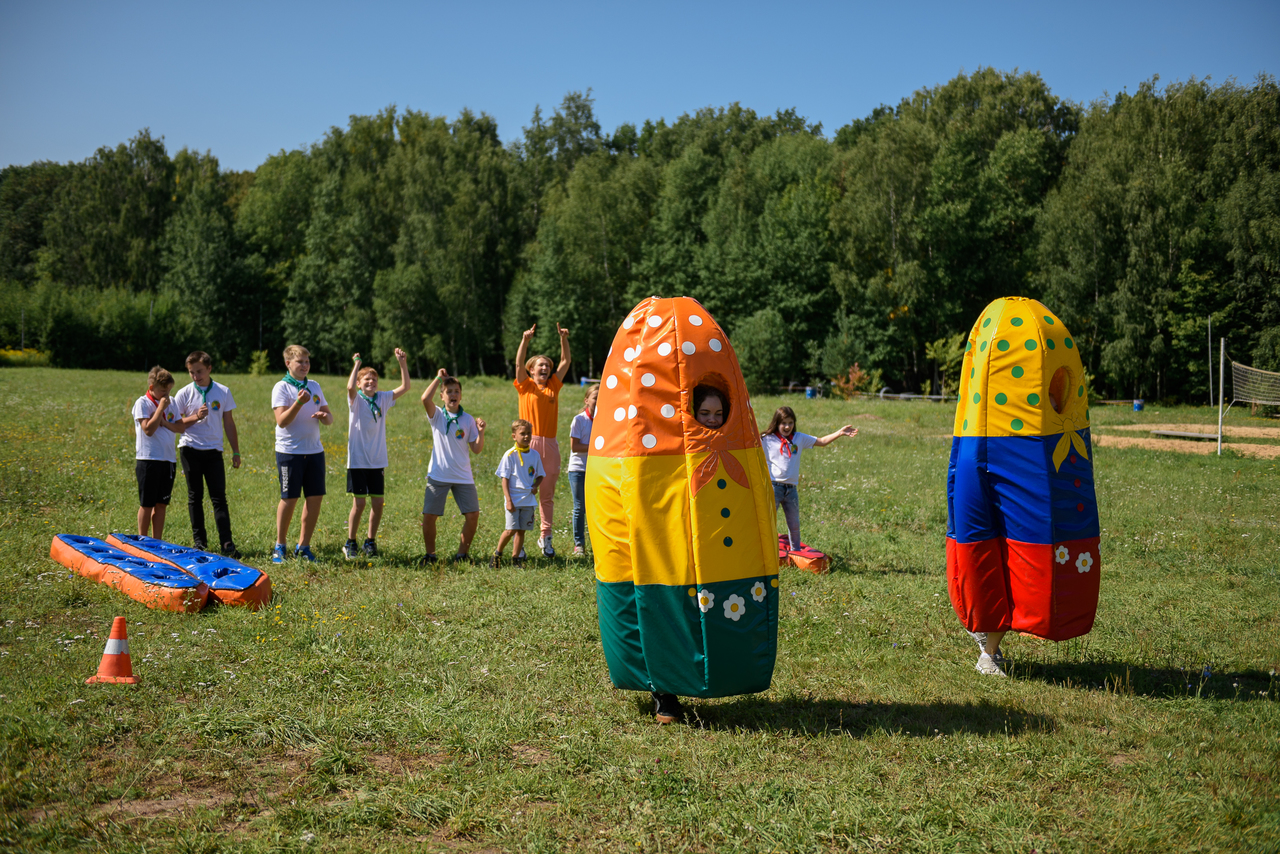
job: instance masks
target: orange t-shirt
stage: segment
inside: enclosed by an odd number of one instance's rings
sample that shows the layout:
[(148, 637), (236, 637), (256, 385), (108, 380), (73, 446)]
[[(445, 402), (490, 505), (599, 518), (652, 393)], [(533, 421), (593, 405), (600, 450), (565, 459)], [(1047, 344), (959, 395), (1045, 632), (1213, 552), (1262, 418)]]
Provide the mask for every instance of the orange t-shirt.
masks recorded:
[(518, 393), (519, 417), (532, 423), (532, 435), (556, 439), (558, 415), (558, 394), (564, 383), (553, 373), (546, 386), (541, 388), (531, 377), (522, 382), (517, 380), (513, 383)]

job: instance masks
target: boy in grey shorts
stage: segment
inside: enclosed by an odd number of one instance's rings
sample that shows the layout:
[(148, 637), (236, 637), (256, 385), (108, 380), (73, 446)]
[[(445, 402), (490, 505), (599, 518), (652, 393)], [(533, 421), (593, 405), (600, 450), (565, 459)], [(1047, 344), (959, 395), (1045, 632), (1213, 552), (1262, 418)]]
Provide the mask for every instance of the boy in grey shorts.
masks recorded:
[(512, 438), (515, 445), (504, 454), (495, 473), (502, 481), (505, 504), (505, 528), (500, 538), (495, 552), (490, 561), (490, 567), (499, 567), (502, 554), (508, 542), (512, 542), (514, 564), (522, 566), (525, 560), (520, 556), (526, 531), (532, 528), (538, 500), (537, 489), (545, 476), (541, 458), (536, 450), (531, 449), (532, 425), (528, 420), (518, 419), (512, 423)]
[[(478, 527), (479, 503), (471, 468), (469, 455), (482, 453), (486, 423), (464, 412), (461, 406), (462, 389), (459, 381), (442, 368), (422, 395), (422, 403), (432, 428), (433, 446), (423, 505), (422, 532), (426, 553), (420, 562), (427, 566), (436, 562), (436, 540), (438, 519), (444, 512), (448, 495), (452, 491), (457, 508), (465, 516), (460, 545), (454, 556), (455, 561), (468, 560), (470, 545)], [(440, 390), (440, 407), (431, 400), (438, 386)]]

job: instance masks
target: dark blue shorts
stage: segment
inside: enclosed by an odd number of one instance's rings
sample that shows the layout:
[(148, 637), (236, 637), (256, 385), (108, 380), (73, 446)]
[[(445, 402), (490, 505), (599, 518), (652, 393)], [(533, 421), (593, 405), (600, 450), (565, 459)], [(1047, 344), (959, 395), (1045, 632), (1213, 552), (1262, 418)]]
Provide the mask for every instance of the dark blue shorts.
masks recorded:
[(358, 497), (369, 497), (382, 498), (385, 491), (385, 484), (384, 469), (353, 469), (347, 468), (346, 492)]
[(323, 452), (311, 454), (292, 454), (276, 452), (276, 458), (281, 487), (281, 500), (296, 499), (303, 495), (308, 497), (325, 495), (325, 456)]
[(176, 463), (154, 460), (136, 460), (135, 469), (139, 495), (139, 505), (147, 509), (158, 504), (166, 505), (170, 503), (172, 490), (176, 476)]

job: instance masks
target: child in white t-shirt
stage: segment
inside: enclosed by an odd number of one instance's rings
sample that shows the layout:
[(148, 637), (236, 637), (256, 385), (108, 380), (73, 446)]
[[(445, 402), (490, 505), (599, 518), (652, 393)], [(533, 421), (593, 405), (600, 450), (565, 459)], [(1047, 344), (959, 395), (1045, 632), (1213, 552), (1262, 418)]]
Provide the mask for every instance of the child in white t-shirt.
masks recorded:
[(803, 449), (823, 447), (844, 436), (855, 437), (859, 431), (851, 425), (847, 425), (828, 435), (820, 438), (796, 431), (796, 415), (790, 407), (783, 406), (776, 410), (761, 437), (768, 464), (775, 497), (775, 513), (778, 506), (782, 507), (789, 534), (791, 550), (799, 550), (801, 543), (799, 521), (798, 487), (800, 455)]
[(204, 351), (194, 351), (187, 357), (186, 366), (192, 382), (174, 395), (173, 401), (176, 412), (186, 420), (195, 419), (183, 433), (178, 443), (180, 460), (187, 483), (189, 516), (191, 522), (194, 546), (202, 551), (208, 549), (203, 500), (207, 485), (220, 547), (223, 555), (233, 558), (241, 557), (233, 541), (226, 491), (226, 476), (223, 458), (224, 436), (232, 449), (232, 469), (240, 469), (241, 457), (233, 412), (236, 402), (229, 388), (211, 378), (212, 358)]
[(176, 475), (176, 457), (174, 433), (182, 433), (186, 426), (173, 409), (169, 395), (175, 381), (170, 372), (157, 365), (148, 374), (148, 391), (134, 402), (131, 413), (135, 426), (135, 474), (138, 486), (139, 502), (137, 525), (139, 535), (162, 539), (166, 513)]
[(490, 563), (490, 567), (497, 568), (507, 543), (513, 542), (514, 565), (521, 566), (525, 561), (520, 556), (526, 531), (532, 528), (535, 508), (538, 504), (536, 491), (546, 475), (540, 455), (530, 447), (532, 436), (532, 424), (524, 419), (518, 419), (512, 423), (513, 447), (504, 454), (495, 472), (502, 480), (506, 514), (505, 527)]
[(298, 498), (305, 495), (298, 542), (294, 551), (295, 556), (310, 561), (316, 560), (308, 544), (315, 529), (325, 492), (325, 458), (318, 426), (333, 424), (333, 416), (318, 383), (307, 378), (310, 366), (309, 350), (299, 345), (288, 345), (283, 353), (288, 372), (273, 388), (271, 404), (275, 415), (275, 452), (281, 487), (281, 498), (277, 509), (276, 540), (271, 559), (273, 563), (283, 563), (286, 556), (285, 541)]
[[(396, 347), (394, 353), (400, 368), (401, 384), (393, 391), (378, 391), (378, 373), (374, 367), (363, 367), (360, 353), (353, 354), (353, 366), (347, 386), (349, 416), (348, 429), (347, 492), (354, 497), (348, 521), (348, 537), (343, 547), (344, 559), (355, 560), (362, 552), (365, 557), (377, 557), (376, 535), (384, 506), (385, 480), (384, 472), (388, 464), (386, 429), (386, 416), (397, 400), (409, 390), (410, 382), (406, 352)], [(359, 550), (355, 539), (367, 500), (371, 505), (367, 536)]]
[[(425, 566), (436, 563), (436, 540), (438, 519), (444, 514), (448, 495), (452, 492), (457, 507), (464, 517), (459, 547), (454, 555), (454, 561), (469, 561), (469, 550), (478, 526), (479, 502), (469, 456), (483, 451), (485, 423), (462, 410), (462, 384), (442, 367), (422, 396), (422, 403), (432, 430), (433, 442), (431, 459), (424, 496), (422, 527), (425, 555), (420, 562)], [(440, 391), (440, 407), (432, 399), (438, 386)]]
[(568, 468), (568, 476), (573, 504), (572, 525), (574, 544), (573, 555), (580, 556), (585, 555), (586, 536), (585, 476), (591, 436), (599, 388), (599, 384), (588, 386), (584, 398), (583, 410), (575, 415), (570, 426), (570, 437), (571, 453)]

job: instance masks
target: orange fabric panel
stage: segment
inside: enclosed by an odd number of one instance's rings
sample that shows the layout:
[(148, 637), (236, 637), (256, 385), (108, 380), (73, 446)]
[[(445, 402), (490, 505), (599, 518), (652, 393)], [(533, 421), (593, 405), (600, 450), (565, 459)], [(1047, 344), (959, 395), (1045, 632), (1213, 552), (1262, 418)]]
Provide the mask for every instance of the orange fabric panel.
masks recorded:
[(518, 393), (519, 418), (527, 420), (532, 424), (532, 435), (556, 439), (558, 422), (558, 394), (564, 384), (553, 372), (546, 387), (540, 387), (531, 377), (522, 382), (518, 380), (512, 382)]

